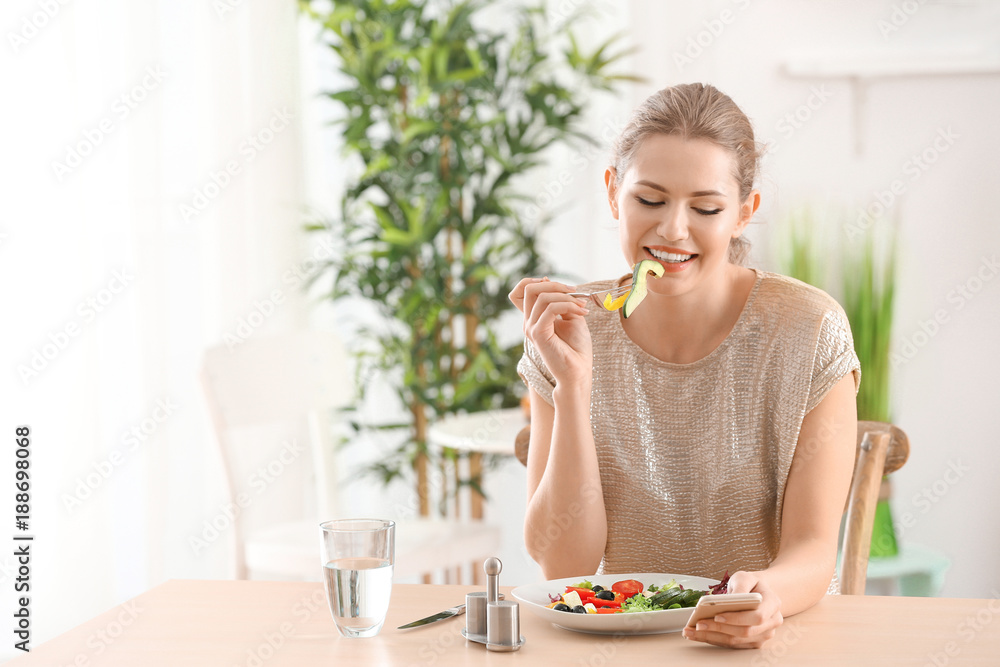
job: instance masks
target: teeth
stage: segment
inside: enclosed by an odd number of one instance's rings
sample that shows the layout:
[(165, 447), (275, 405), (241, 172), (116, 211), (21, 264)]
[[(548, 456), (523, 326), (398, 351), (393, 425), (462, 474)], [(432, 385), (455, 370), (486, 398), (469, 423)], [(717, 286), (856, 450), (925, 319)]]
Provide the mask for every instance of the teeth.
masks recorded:
[(682, 262), (690, 259), (695, 255), (691, 254), (686, 255), (663, 252), (649, 248), (649, 252), (658, 259), (669, 262)]

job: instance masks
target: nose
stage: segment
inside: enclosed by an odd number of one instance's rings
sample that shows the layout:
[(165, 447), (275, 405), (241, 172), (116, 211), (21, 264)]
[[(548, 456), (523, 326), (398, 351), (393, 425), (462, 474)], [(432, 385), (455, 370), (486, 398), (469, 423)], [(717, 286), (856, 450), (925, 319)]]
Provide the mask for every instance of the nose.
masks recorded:
[(663, 212), (663, 218), (657, 226), (656, 231), (665, 241), (682, 241), (688, 239), (688, 229), (686, 213), (685, 209), (680, 206), (665, 206)]

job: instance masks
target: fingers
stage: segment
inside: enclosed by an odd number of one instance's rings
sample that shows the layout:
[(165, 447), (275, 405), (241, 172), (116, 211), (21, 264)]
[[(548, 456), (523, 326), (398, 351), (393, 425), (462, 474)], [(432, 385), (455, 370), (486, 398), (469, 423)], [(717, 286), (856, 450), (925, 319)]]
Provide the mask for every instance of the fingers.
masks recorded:
[(781, 600), (769, 586), (765, 578), (757, 572), (739, 571), (731, 576), (728, 589), (728, 593), (740, 593), (755, 592), (761, 594), (762, 602), (756, 610), (743, 612), (726, 612), (724, 615), (730, 623), (742, 625), (756, 625), (778, 613), (781, 608)]
[(693, 631), (685, 629), (684, 634), (685, 638), (696, 640), (723, 647), (748, 649), (760, 647), (775, 634), (775, 630), (771, 629), (760, 634), (748, 637), (737, 637), (730, 634), (711, 630)]
[[(573, 299), (565, 295), (573, 290), (568, 286), (561, 283), (550, 281), (547, 277), (527, 284), (524, 287), (523, 311), (527, 316), (525, 320), (526, 324), (531, 314), (534, 310), (538, 299), (543, 295), (561, 295), (559, 299), (568, 301)], [(550, 303), (553, 299), (547, 299), (544, 303)]]
[(508, 296), (509, 300), (520, 310), (526, 313), (530, 311), (534, 298), (540, 293), (544, 291), (552, 291), (571, 292), (572, 289), (561, 283), (550, 281), (548, 277), (540, 278), (529, 277), (521, 279)]
[(727, 611), (723, 614), (717, 615), (713, 620), (720, 624), (734, 626), (757, 626), (763, 624), (767, 618), (774, 614), (773, 612), (765, 614), (759, 609), (751, 611)]
[[(547, 323), (556, 316), (569, 318), (587, 313), (586, 309), (575, 308), (570, 310), (564, 306), (550, 313), (543, 319), (542, 314), (547, 307), (556, 302), (576, 303), (582, 306), (586, 303), (574, 297), (567, 296), (573, 289), (565, 284), (552, 281), (546, 278), (523, 278), (507, 296), (515, 306), (524, 313), (524, 328), (526, 335), (531, 328), (540, 322)], [(539, 308), (539, 298), (545, 295), (542, 300)]]
[[(711, 619), (706, 619), (698, 622), (696, 630), (700, 628), (707, 631), (724, 633), (740, 638), (749, 638), (775, 629), (781, 625), (784, 619), (779, 611), (764, 618), (754, 617), (758, 612), (727, 612), (723, 615), (719, 615)], [(745, 623), (736, 617), (741, 613), (749, 615)]]
[(758, 583), (758, 577), (752, 573), (745, 571), (738, 571), (730, 576), (726, 592), (731, 594), (740, 593), (747, 593), (752, 591)]
[(576, 317), (583, 317), (589, 312), (582, 299), (571, 297), (561, 293), (545, 292), (538, 295), (525, 319), (525, 333), (533, 341), (545, 340), (554, 334), (555, 321), (559, 319), (567, 320)]
[[(685, 628), (682, 634), (685, 638), (731, 648), (759, 648), (774, 635), (777, 629), (783, 622), (783, 618), (779, 611), (772, 616), (752, 625), (738, 625), (734, 623), (736, 612), (726, 612), (726, 614), (710, 619), (699, 621), (694, 629)], [(756, 614), (756, 612), (739, 612), (749, 614)], [(727, 622), (719, 622), (720, 617)]]
[(520, 311), (525, 312), (524, 304), (525, 294), (525, 288), (529, 285), (545, 281), (548, 278), (539, 278), (527, 277), (519, 281), (515, 287), (511, 291), (508, 296), (509, 299)]

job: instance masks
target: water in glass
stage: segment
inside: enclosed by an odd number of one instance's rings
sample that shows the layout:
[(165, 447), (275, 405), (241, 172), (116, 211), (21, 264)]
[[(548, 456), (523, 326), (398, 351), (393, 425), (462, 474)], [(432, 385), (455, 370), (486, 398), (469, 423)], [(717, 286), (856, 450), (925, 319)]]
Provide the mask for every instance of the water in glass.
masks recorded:
[(376, 635), (381, 628), (387, 611), (391, 593), (393, 568), (391, 561), (372, 557), (357, 557), (334, 560), (325, 564), (325, 585), (330, 608), (338, 627), (346, 637), (366, 637)]

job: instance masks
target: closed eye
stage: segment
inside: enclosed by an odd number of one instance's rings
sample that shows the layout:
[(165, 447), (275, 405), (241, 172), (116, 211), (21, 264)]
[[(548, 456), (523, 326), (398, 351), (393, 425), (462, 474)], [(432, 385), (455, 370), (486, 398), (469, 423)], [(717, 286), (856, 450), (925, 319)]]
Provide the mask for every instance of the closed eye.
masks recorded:
[[(635, 199), (640, 205), (653, 208), (657, 207), (664, 206), (666, 202), (656, 202), (648, 200), (636, 194)], [(723, 209), (720, 208), (716, 209), (704, 209), (693, 207), (693, 208), (699, 215), (708, 216), (715, 215), (721, 213)]]

